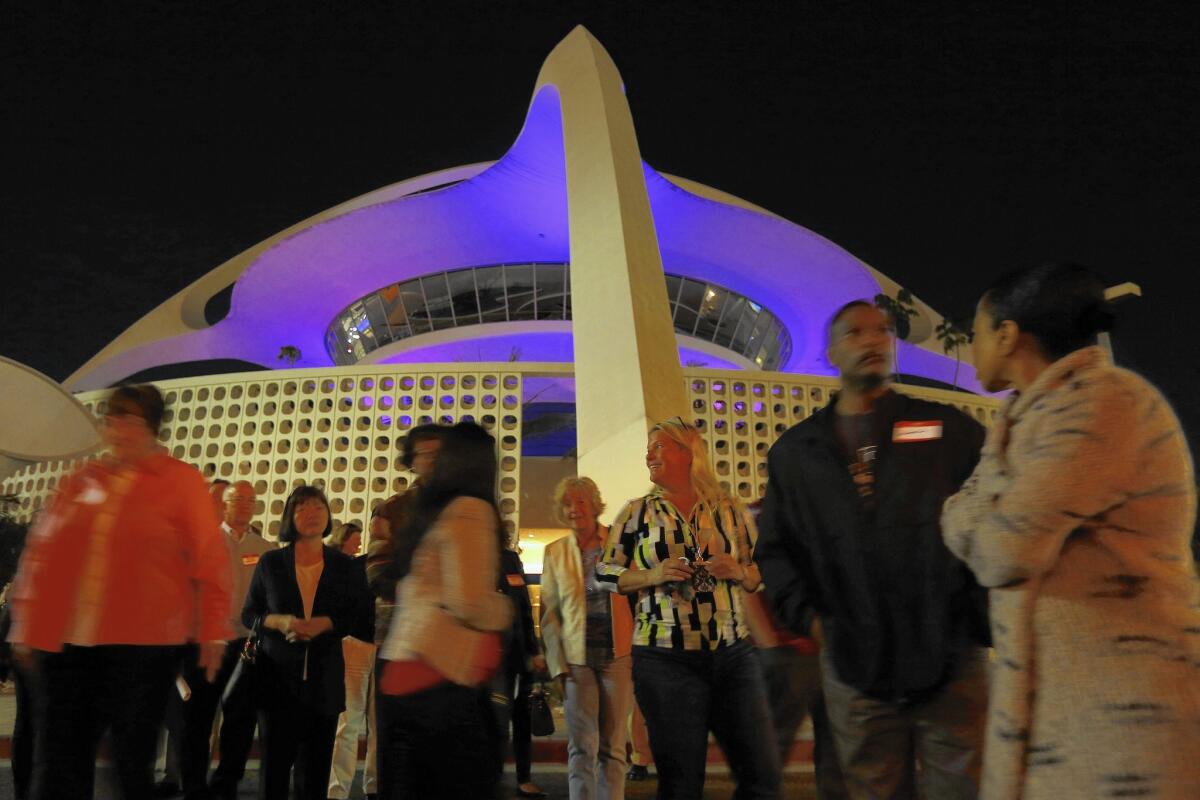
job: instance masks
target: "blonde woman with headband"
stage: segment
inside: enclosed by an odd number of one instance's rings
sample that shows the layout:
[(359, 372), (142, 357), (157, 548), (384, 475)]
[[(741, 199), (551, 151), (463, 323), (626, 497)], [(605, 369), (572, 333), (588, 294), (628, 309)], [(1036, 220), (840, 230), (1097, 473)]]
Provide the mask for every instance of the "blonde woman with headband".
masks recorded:
[(598, 521), (605, 506), (595, 482), (585, 476), (561, 479), (554, 492), (554, 510), (559, 521), (570, 527), (573, 533), (546, 546), (541, 585), (541, 630), (549, 673), (563, 682), (568, 739), (568, 780), (570, 800), (620, 800), (624, 797), (626, 720), (632, 699), (631, 645), (632, 619), (628, 598), (616, 594), (613, 583), (598, 581), (595, 568), (602, 555), (609, 529)]
[(650, 432), (645, 460), (654, 489), (645, 496), (629, 501), (614, 520), (597, 576), (623, 594), (637, 594), (637, 606), (632, 649), (635, 692), (647, 723), (659, 777), (659, 797), (663, 800), (699, 800), (703, 794), (708, 735), (711, 730), (725, 754), (738, 785), (738, 800), (776, 799), (780, 788), (780, 764), (767, 705), (765, 684), (750, 641), (741, 592), (758, 590), (762, 579), (752, 557), (757, 533), (749, 514), (724, 491), (710, 467), (706, 445), (695, 428), (678, 417), (655, 424)]

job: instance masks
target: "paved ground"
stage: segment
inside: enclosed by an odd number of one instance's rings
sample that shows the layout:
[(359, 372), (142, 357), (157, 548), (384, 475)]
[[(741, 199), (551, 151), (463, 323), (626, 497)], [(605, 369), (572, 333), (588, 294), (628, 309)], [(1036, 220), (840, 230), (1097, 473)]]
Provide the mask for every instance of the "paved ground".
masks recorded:
[[(556, 715), (556, 735), (542, 739), (535, 739), (534, 779), (552, 800), (566, 800), (568, 796), (565, 763), (565, 726), (559, 711)], [(801, 735), (793, 761), (786, 774), (783, 796), (789, 800), (809, 800), (816, 797), (810, 762), (807, 757), (811, 747), (807, 729)], [(12, 800), (14, 796), (8, 759), (10, 738), (15, 712), (15, 699), (0, 686), (0, 800)], [(726, 767), (719, 763), (710, 763), (705, 794), (705, 800), (725, 800), (732, 798), (734, 788)], [(112, 784), (112, 770), (102, 763), (98, 768), (98, 777), (95, 797), (102, 800), (119, 797)], [(630, 800), (649, 800), (655, 796), (656, 780), (627, 784), (626, 797)], [(252, 761), (238, 797), (251, 800), (257, 796), (257, 763)], [(351, 798), (361, 798), (361, 771), (356, 780)], [(510, 787), (515, 786), (510, 765), (507, 780)], [(720, 757), (714, 746), (709, 762)]]
[[(560, 766), (542, 770), (535, 769), (535, 779), (551, 800), (564, 800), (568, 797), (566, 771)], [(811, 800), (816, 797), (811, 772), (796, 772), (794, 767), (785, 777), (785, 785), (782, 797), (792, 800)], [(725, 770), (710, 769), (704, 800), (729, 800), (733, 795), (733, 785)], [(626, 797), (630, 800), (651, 800), (654, 796), (656, 785), (655, 780), (627, 784)], [(101, 766), (95, 797), (102, 800), (118, 797), (111, 787), (111, 769)], [(13, 800), (13, 791), (7, 761), (3, 761), (3, 774), (0, 778), (0, 800)], [(256, 797), (257, 783), (255, 774), (249, 774), (242, 783), (239, 795), (240, 800), (251, 800)], [(350, 797), (361, 798), (361, 772)], [(510, 774), (508, 780), (510, 787), (514, 784)]]

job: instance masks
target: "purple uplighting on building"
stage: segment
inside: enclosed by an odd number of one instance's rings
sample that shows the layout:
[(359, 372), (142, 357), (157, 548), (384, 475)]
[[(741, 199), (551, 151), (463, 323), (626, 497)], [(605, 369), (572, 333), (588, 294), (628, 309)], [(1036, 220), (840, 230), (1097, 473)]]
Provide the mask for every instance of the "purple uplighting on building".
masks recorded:
[[(320, 367), (334, 364), (492, 362), (569, 363), (574, 360), (569, 307), (569, 241), (562, 130), (556, 93), (548, 87), (536, 94), (517, 140), (499, 161), (416, 178), (355, 199), (303, 223), (237, 258), (245, 264), (234, 280), (228, 314), (208, 328), (123, 350), (81, 378), (76, 388), (98, 387), (157, 366), (221, 358), (276, 367), (281, 346), (300, 350), (295, 367)], [(824, 355), (826, 322), (834, 309), (851, 299), (870, 298), (887, 289), (882, 276), (822, 236), (722, 192), (660, 173), (646, 164), (644, 174), (669, 292), (682, 365), (729, 369), (769, 369), (815, 375), (834, 374)], [(927, 319), (916, 343), (898, 343), (899, 371), (950, 384), (956, 364), (935, 345)], [(184, 304), (205, 302), (199, 282), (181, 294)], [(960, 366), (958, 385), (977, 390), (970, 366)], [(555, 293), (536, 286), (536, 275), (554, 275)], [(458, 299), (465, 295), (471, 304), (465, 315)]]

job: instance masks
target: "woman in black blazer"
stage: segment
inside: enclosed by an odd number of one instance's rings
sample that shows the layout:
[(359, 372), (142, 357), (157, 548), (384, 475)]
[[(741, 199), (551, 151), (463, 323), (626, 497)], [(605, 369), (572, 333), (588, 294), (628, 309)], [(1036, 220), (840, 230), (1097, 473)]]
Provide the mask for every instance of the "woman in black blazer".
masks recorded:
[(328, 502), (320, 488), (304, 485), (294, 490), (286, 503), (280, 533), (280, 542), (292, 545), (263, 555), (257, 564), (242, 612), (243, 624), (259, 631), (258, 682), (261, 705), (259, 727), (263, 761), (259, 790), (260, 800), (287, 800), (289, 775), (295, 764), (295, 796), (301, 800), (325, 799), (338, 715), (344, 709), (345, 695), (342, 638), (347, 635), (369, 641), (373, 634), (373, 604), (362, 564), (332, 548), (323, 546), (322, 539), (329, 533), (332, 519)]

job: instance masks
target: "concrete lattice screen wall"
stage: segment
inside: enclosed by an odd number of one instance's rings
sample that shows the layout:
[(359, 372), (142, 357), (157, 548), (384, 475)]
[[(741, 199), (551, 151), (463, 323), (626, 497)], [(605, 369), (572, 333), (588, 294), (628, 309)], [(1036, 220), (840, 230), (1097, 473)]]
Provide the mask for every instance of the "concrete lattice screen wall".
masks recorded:
[[(251, 480), (260, 496), (255, 521), (270, 538), (276, 534), (286, 498), (295, 486), (310, 482), (326, 489), (336, 521), (356, 520), (365, 523), (374, 504), (407, 488), (413, 477), (401, 462), (401, 445), (409, 429), (426, 422), (454, 423), (468, 418), (480, 423), (496, 437), (499, 466), (497, 492), (502, 512), (515, 529), (518, 523), (522, 374), (506, 365), (453, 364), (404, 369), (405, 365), (317, 370), (294, 370), (233, 374), (157, 382), (168, 403), (159, 442), (173, 455), (199, 468), (208, 479)], [(18, 473), (3, 482), (3, 491), (21, 497), (20, 515), (27, 518), (46, 504), (61, 476), (80, 462), (46, 462)], [(104, 390), (76, 395), (91, 412), (101, 413)]]
[[(301, 482), (324, 486), (337, 521), (366, 520), (373, 505), (407, 488), (413, 476), (400, 464), (400, 447), (406, 433), (418, 424), (473, 419), (496, 435), (499, 466), (497, 494), (506, 522), (519, 529), (523, 382), (526, 377), (571, 377), (563, 364), (493, 364), (390, 365), (245, 373), (158, 382), (168, 404), (160, 441), (171, 454), (199, 468), (207, 478), (246, 479), (255, 484), (260, 498), (255, 520), (270, 538), (276, 533), (286, 497)], [(684, 368), (690, 413), (703, 432), (716, 473), (732, 494), (747, 502), (760, 497), (766, 487), (766, 452), (779, 435), (827, 403), (838, 382), (833, 378), (798, 374)], [(21, 497), (20, 516), (27, 519), (46, 504), (61, 476), (79, 462), (46, 462), (5, 479), (2, 491)], [(902, 386), (900, 392), (953, 405), (989, 425), (1000, 403), (994, 399), (958, 392)], [(90, 410), (99, 414), (105, 392), (87, 392), (76, 396)], [(620, 504), (610, 498), (611, 511)]]
[[(771, 372), (747, 372), (684, 368), (692, 418), (701, 429), (717, 476), (730, 493), (746, 503), (759, 498), (765, 493), (767, 478), (767, 451), (783, 432), (826, 404), (839, 385), (836, 378)], [(965, 393), (909, 386), (897, 386), (898, 390), (915, 397), (952, 404), (989, 427), (999, 406), (998, 400)]]

